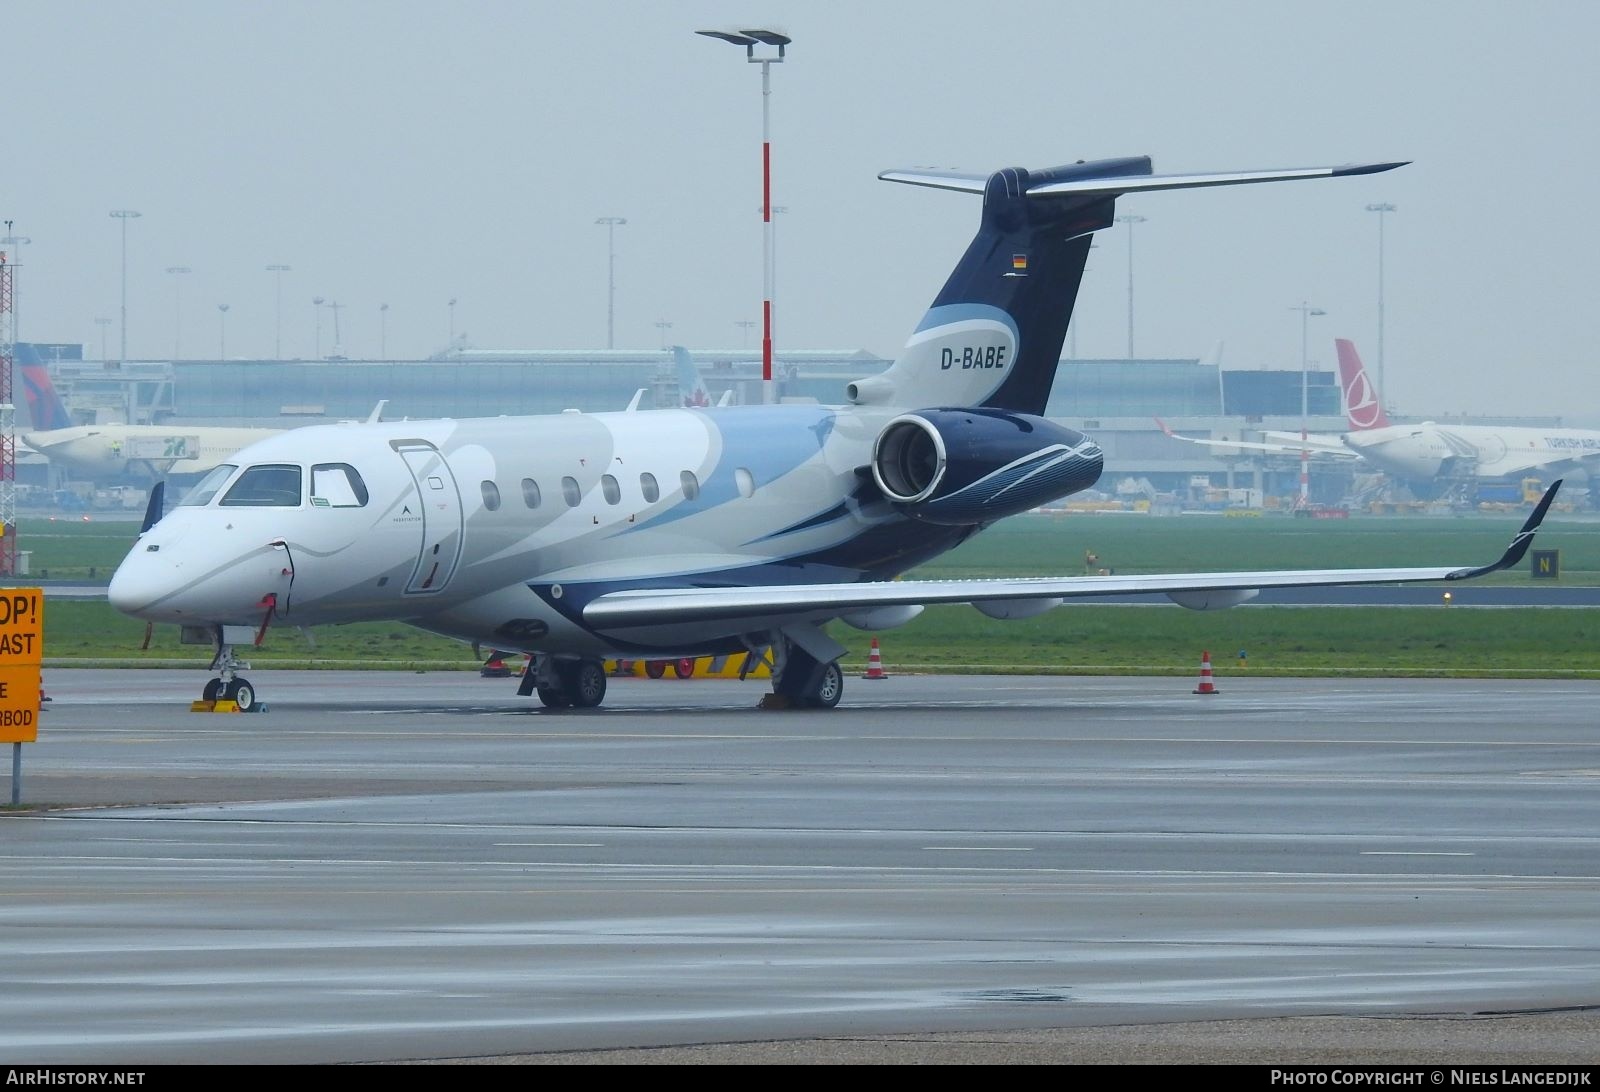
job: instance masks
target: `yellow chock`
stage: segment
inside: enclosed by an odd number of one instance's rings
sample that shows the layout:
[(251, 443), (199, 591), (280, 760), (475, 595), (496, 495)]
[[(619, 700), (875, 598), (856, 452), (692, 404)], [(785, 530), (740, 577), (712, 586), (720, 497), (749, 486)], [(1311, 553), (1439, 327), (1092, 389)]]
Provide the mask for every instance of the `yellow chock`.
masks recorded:
[(240, 709), (235, 701), (223, 699), (212, 701), (198, 700), (191, 703), (190, 712), (239, 713)]

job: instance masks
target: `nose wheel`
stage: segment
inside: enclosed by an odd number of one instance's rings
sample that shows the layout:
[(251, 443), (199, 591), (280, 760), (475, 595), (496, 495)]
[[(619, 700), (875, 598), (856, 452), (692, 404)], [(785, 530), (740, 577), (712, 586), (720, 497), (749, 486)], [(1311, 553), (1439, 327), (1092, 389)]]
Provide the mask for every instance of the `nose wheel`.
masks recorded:
[(245, 678), (237, 674), (240, 669), (249, 670), (249, 663), (238, 658), (230, 644), (219, 643), (217, 652), (210, 666), (212, 670), (218, 672), (218, 676), (209, 680), (202, 689), (202, 701), (210, 703), (224, 700), (234, 702), (240, 712), (252, 712), (264, 708), (259, 702), (256, 687)]

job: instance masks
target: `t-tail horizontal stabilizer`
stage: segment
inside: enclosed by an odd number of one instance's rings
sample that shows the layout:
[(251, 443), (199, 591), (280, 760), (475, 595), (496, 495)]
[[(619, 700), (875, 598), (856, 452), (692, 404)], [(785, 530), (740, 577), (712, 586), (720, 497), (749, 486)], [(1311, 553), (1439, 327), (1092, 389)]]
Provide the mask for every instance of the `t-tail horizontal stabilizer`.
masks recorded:
[[(1031, 172), (1024, 192), (1031, 197), (1074, 195), (1119, 195), (1128, 193), (1359, 175), (1379, 173), (1406, 165), (1407, 161), (1290, 169), (1154, 175), (1148, 156), (1108, 162), (1127, 168), (1126, 173), (1087, 178), (1055, 179), (1058, 172), (1081, 171), (1083, 163)], [(971, 193), (983, 193), (991, 176), (957, 171), (913, 168), (883, 171), (878, 177), (883, 180)]]

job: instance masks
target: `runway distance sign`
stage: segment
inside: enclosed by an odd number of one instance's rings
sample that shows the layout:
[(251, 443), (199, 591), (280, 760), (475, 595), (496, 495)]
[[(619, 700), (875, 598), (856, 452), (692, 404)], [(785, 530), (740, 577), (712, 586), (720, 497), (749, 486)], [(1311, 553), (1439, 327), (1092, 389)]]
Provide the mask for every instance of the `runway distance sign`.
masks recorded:
[(37, 588), (0, 588), (0, 743), (35, 742), (41, 701), (42, 626), (43, 592)]

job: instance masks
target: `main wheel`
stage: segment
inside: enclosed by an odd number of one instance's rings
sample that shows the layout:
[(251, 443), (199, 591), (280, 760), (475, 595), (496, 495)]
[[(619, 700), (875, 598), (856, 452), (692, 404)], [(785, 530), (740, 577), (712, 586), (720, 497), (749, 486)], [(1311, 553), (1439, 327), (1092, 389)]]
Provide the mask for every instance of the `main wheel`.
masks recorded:
[(808, 695), (808, 704), (816, 708), (829, 709), (836, 707), (842, 697), (843, 681), (843, 674), (838, 662), (834, 661), (826, 665), (812, 693)]
[(648, 660), (645, 664), (645, 671), (647, 676), (652, 679), (659, 679), (663, 677), (665, 673), (666, 665), (664, 661), (658, 660)]
[(226, 700), (231, 700), (235, 702), (241, 712), (252, 712), (256, 705), (256, 694), (252, 684), (242, 678), (235, 678), (224, 687), (223, 696)]
[(599, 706), (603, 701), (607, 688), (607, 679), (602, 662), (585, 658), (565, 668), (562, 672), (564, 688), (569, 695), (574, 706), (580, 708), (591, 708)]
[(571, 705), (572, 701), (563, 689), (554, 687), (538, 686), (535, 691), (542, 704), (548, 708), (563, 708)]
[(693, 676), (695, 668), (695, 659), (686, 657), (675, 660), (672, 667), (677, 678), (684, 679), (689, 678)]
[(209, 702), (214, 702), (222, 698), (224, 687), (223, 681), (219, 678), (213, 678), (206, 683), (202, 692), (202, 700)]

